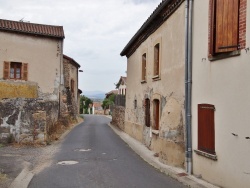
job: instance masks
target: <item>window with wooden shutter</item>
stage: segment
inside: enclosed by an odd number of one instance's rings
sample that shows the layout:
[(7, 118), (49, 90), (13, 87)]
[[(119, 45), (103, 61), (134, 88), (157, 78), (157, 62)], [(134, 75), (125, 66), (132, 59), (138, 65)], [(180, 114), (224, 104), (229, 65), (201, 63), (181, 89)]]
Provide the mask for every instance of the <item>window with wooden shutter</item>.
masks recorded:
[(215, 139), (214, 120), (214, 113), (215, 109), (214, 105), (208, 104), (198, 104), (198, 150), (200, 150), (211, 154), (215, 154)]
[(150, 100), (149, 99), (145, 99), (145, 125), (148, 127), (150, 127)]
[(154, 76), (158, 76), (159, 74), (159, 70), (160, 66), (159, 68), (160, 62), (159, 63), (160, 59), (160, 44), (159, 43), (155, 45), (154, 48)]
[(146, 81), (146, 53), (142, 55), (142, 81)]
[(9, 79), (10, 69), (10, 62), (6, 62), (5, 60), (3, 70), (3, 79)]
[(160, 101), (157, 99), (155, 99), (154, 102), (154, 128), (155, 130), (159, 130), (159, 126), (160, 114)]
[(23, 80), (27, 81), (28, 79), (28, 63), (23, 63), (22, 66), (22, 80)]
[(239, 49), (239, 28), (240, 30), (239, 23), (239, 0), (210, 0), (210, 30), (209, 35), (210, 41), (209, 50), (210, 56), (213, 55), (230, 52), (235, 51)]

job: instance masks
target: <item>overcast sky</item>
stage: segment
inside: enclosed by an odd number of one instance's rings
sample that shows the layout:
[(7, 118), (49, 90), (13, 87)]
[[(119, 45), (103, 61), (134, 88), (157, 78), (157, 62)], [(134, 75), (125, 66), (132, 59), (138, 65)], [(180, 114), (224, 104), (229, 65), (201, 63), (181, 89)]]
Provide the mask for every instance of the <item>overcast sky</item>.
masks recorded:
[(85, 91), (95, 91), (97, 90), (106, 92), (115, 89), (114, 83), (118, 82), (120, 76), (125, 76), (127, 58), (119, 55), (125, 46), (146, 20), (161, 1), (162, 0), (0, 0), (0, 18), (17, 21), (22, 19), (28, 22), (52, 25), (60, 25), (64, 27), (65, 36), (64, 43), (64, 54), (69, 56), (81, 65), (81, 69), (85, 72), (79, 73), (79, 88)]

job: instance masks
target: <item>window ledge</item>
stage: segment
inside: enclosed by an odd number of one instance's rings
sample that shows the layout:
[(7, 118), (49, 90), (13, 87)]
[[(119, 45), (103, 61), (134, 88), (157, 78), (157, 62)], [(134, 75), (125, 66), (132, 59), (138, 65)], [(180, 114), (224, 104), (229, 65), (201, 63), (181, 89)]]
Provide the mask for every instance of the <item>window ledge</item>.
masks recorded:
[(152, 133), (156, 135), (159, 135), (159, 130), (152, 130)]
[(215, 161), (219, 160), (217, 158), (217, 155), (209, 154), (209, 153), (198, 150), (194, 150), (195, 153), (197, 154), (205, 157), (213, 160)]
[(227, 53), (223, 53), (212, 56), (210, 56), (207, 58), (211, 61), (214, 61), (223, 59), (232, 57), (237, 56), (239, 56), (241, 54), (241, 50), (237, 50), (232, 52)]
[(151, 78), (155, 81), (160, 80), (160, 76), (158, 75), (156, 75)]
[(142, 80), (141, 83), (142, 84), (147, 83), (146, 80)]

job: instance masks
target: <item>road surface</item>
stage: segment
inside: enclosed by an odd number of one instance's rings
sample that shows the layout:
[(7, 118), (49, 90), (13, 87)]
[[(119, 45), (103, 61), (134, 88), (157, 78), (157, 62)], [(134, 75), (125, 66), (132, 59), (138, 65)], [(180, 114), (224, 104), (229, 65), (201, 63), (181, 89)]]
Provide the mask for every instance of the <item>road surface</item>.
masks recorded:
[(42, 171), (34, 176), (29, 185), (29, 188), (110, 188), (131, 188), (135, 187), (140, 188), (167, 188), (184, 187), (182, 184), (160, 172), (145, 162), (123, 141), (113, 131), (108, 125), (110, 119), (104, 116), (86, 115), (83, 122), (72, 130), (65, 138), (59, 150), (53, 158), (52, 165), (46, 168)]

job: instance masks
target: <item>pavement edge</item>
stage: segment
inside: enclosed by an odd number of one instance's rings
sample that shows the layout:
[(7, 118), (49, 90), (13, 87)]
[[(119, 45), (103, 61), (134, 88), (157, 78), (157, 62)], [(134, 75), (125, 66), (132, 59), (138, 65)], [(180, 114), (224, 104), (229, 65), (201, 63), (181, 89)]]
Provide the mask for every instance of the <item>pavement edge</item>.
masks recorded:
[[(110, 123), (108, 124), (118, 136), (120, 136), (122, 140), (128, 144), (142, 159), (154, 167), (167, 175), (175, 179), (185, 185), (192, 188), (220, 188), (203, 180), (195, 177), (195, 176), (186, 174), (186, 172), (183, 169), (169, 166), (162, 163), (157, 159), (159, 158), (154, 157), (154, 152), (149, 150), (146, 146), (141, 143), (133, 138)], [(187, 175), (181, 176), (177, 175), (180, 174), (185, 174)]]

